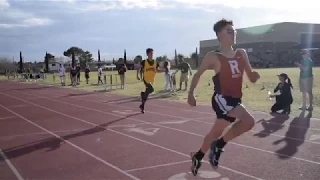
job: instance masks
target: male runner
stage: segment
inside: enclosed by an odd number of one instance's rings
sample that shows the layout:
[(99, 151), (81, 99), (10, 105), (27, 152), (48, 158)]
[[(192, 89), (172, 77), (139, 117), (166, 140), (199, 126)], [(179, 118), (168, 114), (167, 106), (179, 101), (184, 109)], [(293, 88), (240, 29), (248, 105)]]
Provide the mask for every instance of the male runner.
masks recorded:
[[(249, 79), (254, 84), (260, 77), (258, 73), (253, 71), (249, 63), (247, 54), (244, 49), (238, 49), (234, 50), (232, 46), (236, 43), (236, 32), (233, 26), (233, 22), (223, 19), (214, 24), (214, 30), (220, 43), (220, 52), (215, 52), (213, 51), (206, 54), (197, 72), (194, 76), (192, 80), (188, 96), (188, 103), (192, 106), (196, 106), (196, 100), (194, 96), (194, 90), (202, 74), (208, 69), (214, 69), (216, 74), (213, 77), (214, 89), (214, 93), (212, 97), (212, 106), (216, 114), (217, 118), (212, 128), (204, 139), (201, 149), (195, 153), (191, 153), (192, 163), (191, 170), (195, 177), (196, 176), (202, 160), (205, 154), (209, 149), (211, 143), (211, 149), (209, 157), (209, 162), (213, 168), (217, 168), (220, 155), (223, 151), (223, 149), (227, 142), (248, 131), (253, 127), (255, 122), (253, 117), (241, 103), (242, 93), (242, 87), (243, 73), (245, 71)], [(230, 130), (225, 135), (221, 137), (223, 131), (230, 123), (234, 123)], [(236, 123), (235, 119), (240, 119)]]
[(141, 65), (139, 69), (137, 71), (137, 79), (140, 80), (140, 79), (139, 75), (142, 69), (143, 73), (143, 81), (146, 87), (145, 92), (141, 92), (141, 98), (142, 102), (140, 106), (139, 107), (141, 111), (141, 113), (144, 113), (144, 108), (146, 100), (147, 102), (148, 96), (148, 95), (152, 93), (154, 90), (153, 85), (155, 81), (155, 77), (157, 72), (163, 72), (160, 68), (159, 63), (154, 60), (153, 57), (153, 49), (151, 48), (149, 48), (146, 50), (147, 58), (148, 56), (147, 60), (145, 60), (141, 61), (140, 65)]

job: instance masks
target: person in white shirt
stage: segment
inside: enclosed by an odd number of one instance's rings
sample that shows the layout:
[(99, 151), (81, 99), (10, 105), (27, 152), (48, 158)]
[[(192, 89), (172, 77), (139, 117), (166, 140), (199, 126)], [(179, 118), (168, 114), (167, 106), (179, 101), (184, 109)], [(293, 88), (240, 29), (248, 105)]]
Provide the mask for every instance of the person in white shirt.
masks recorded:
[(167, 91), (173, 90), (172, 89), (171, 74), (172, 74), (171, 71), (171, 66), (169, 61), (165, 61), (163, 67), (164, 67), (165, 85), (164, 90)]
[(103, 74), (102, 69), (99, 64), (98, 67), (98, 86), (100, 83), (100, 81), (102, 85), (103, 83), (103, 81), (101, 79), (102, 74)]
[(62, 87), (63, 86), (65, 86), (65, 69), (63, 65), (61, 64), (60, 63), (59, 74)]

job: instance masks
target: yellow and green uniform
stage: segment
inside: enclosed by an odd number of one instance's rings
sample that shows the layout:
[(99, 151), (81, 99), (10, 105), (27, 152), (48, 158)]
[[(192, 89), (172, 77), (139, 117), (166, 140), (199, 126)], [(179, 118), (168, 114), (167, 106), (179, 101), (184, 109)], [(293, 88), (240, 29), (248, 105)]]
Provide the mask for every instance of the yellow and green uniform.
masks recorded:
[(145, 82), (146, 83), (154, 84), (157, 70), (159, 66), (159, 63), (154, 60), (150, 61), (148, 60), (144, 60), (139, 64), (141, 64), (143, 72), (143, 79)]

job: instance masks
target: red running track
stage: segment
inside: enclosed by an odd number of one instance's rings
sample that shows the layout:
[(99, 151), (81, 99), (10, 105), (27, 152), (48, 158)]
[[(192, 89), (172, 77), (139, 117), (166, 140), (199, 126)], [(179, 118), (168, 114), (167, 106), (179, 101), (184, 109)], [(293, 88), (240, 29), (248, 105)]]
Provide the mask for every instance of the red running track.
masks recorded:
[(257, 122), (255, 126), (251, 131), (229, 143), (220, 161), (221, 166), (217, 171), (213, 171), (206, 162), (202, 168), (199, 175), (195, 178), (189, 173), (190, 163), (189, 152), (198, 150), (205, 135), (211, 127), (214, 121), (214, 113), (209, 106), (202, 106), (191, 108), (185, 104), (155, 99), (148, 101), (145, 114), (140, 114), (138, 109), (139, 101), (137, 97), (128, 97), (85, 92), (79, 90), (0, 81), (0, 179), (91, 179), (168, 179), (172, 180), (183, 179), (209, 179), (218, 180), (273, 179), (315, 180), (320, 179), (320, 119), (310, 118), (311, 114), (306, 112), (298, 117), (272, 116), (267, 113), (253, 112)]

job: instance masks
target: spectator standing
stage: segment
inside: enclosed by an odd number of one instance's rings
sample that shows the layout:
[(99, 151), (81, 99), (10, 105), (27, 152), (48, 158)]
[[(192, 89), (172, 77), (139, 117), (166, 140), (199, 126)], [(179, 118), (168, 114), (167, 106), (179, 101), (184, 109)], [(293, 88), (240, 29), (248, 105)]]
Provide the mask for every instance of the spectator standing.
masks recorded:
[(69, 71), (70, 75), (69, 73), (70, 78), (69, 76), (71, 83), (72, 86), (73, 84), (73, 83), (72, 79), (73, 81), (72, 76), (72, 70), (73, 68), (71, 64), (70, 63), (69, 69), (71, 69)]
[(86, 82), (88, 84), (90, 77), (90, 69), (88, 65), (87, 66), (85, 70), (85, 74)]
[(65, 86), (65, 69), (63, 65), (61, 63), (59, 69), (59, 74), (62, 87), (63, 86)]
[(72, 79), (72, 85), (74, 88), (77, 84), (77, 73), (78, 75), (76, 68), (74, 67), (72, 67), (71, 71), (70, 71)]
[(41, 67), (40, 70), (40, 75), (43, 80), (44, 78), (44, 67)]
[(98, 65), (98, 86), (100, 83), (100, 81), (102, 85), (103, 83), (103, 81), (101, 79), (102, 73), (103, 75), (102, 69), (100, 65)]
[(171, 71), (171, 66), (169, 61), (165, 61), (163, 66), (164, 68), (165, 84), (165, 86), (164, 90), (167, 91), (172, 90), (171, 75), (172, 74)]
[[(300, 74), (299, 81), (300, 91), (302, 94), (302, 105), (300, 108), (300, 110), (312, 110), (313, 108), (313, 91), (312, 93), (313, 85), (313, 72), (312, 70), (313, 66), (313, 62), (311, 58), (310, 57), (310, 52), (307, 50), (302, 50), (301, 53), (302, 59), (300, 63), (296, 62), (296, 64), (300, 69)], [(308, 93), (309, 101), (309, 106), (307, 109), (306, 104), (307, 95)]]
[(125, 88), (125, 74), (127, 70), (127, 68), (125, 64), (120, 64), (118, 69), (118, 73), (120, 78), (120, 88), (123, 89)]
[(81, 71), (81, 69), (80, 64), (78, 64), (76, 68), (77, 74), (77, 79), (76, 77), (77, 85), (81, 84), (80, 83)]
[(181, 71), (179, 89), (177, 90), (181, 90), (182, 88), (182, 84), (184, 81), (185, 85), (185, 89), (186, 91), (188, 87), (189, 75), (189, 73), (191, 77), (192, 73), (192, 70), (189, 64), (190, 63), (188, 63), (183, 59), (185, 58), (179, 58), (179, 64), (178, 68), (175, 73), (176, 74), (180, 69)]

